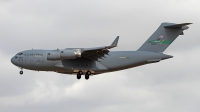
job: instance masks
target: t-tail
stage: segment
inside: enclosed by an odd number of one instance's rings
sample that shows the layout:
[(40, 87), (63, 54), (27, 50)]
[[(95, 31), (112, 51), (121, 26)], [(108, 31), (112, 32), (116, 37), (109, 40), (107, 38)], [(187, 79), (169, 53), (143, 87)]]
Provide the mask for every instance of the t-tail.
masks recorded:
[(191, 23), (184, 23), (180, 24), (170, 23), (162, 23), (158, 28), (149, 38), (138, 50), (138, 51), (142, 51), (159, 52), (164, 52), (165, 49), (180, 35), (183, 35), (184, 34), (183, 31), (188, 29), (189, 27), (185, 25), (193, 24)]

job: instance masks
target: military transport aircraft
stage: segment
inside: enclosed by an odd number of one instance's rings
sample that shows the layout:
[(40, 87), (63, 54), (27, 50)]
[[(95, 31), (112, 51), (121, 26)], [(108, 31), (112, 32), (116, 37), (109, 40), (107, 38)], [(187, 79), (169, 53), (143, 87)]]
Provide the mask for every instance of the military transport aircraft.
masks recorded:
[(174, 56), (163, 54), (163, 52), (179, 35), (183, 35), (183, 31), (190, 27), (186, 26), (192, 23), (184, 23), (180, 24), (170, 23), (162, 23), (158, 28), (142, 46), (136, 51), (109, 51), (109, 49), (116, 47), (120, 36), (117, 36), (113, 43), (109, 46), (98, 47), (90, 48), (71, 48), (52, 50), (28, 50), (17, 53), (13, 58), (12, 56), (11, 62), (15, 65), (21, 68), (20, 74), (23, 74), (23, 68), (26, 69), (38, 71), (53, 71), (58, 73), (69, 74), (76, 74), (78, 79), (80, 79), (82, 75), (85, 75), (85, 79), (89, 79), (89, 76), (109, 72), (117, 71), (139, 66), (152, 63), (158, 62), (165, 59), (171, 58)]

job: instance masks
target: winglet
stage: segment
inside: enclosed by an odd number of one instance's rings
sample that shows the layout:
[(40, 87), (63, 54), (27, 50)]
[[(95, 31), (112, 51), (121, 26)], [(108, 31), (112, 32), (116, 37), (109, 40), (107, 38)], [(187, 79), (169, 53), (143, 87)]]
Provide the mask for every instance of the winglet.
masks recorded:
[(117, 36), (115, 40), (113, 42), (109, 47), (112, 48), (117, 46), (119, 38), (119, 36)]

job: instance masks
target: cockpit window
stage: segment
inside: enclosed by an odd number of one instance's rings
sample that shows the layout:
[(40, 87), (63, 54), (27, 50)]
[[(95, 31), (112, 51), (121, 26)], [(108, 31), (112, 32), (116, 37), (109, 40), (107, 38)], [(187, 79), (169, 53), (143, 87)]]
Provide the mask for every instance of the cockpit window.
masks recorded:
[(15, 60), (16, 59), (19, 57), (15, 56)]
[(23, 53), (19, 52), (21, 53), (16, 54), (19, 55), (23, 55)]

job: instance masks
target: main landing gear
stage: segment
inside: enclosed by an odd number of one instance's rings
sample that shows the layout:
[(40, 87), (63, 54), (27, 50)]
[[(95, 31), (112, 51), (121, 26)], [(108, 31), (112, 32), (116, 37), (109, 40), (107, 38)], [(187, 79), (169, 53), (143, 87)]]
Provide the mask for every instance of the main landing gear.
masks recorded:
[(81, 75), (84, 73), (81, 71), (79, 71), (77, 75), (77, 79), (81, 79)]
[(88, 80), (90, 75), (91, 75), (91, 72), (89, 71), (87, 71), (85, 75), (85, 79)]
[[(85, 75), (85, 79), (88, 80), (90, 75), (91, 75), (91, 71), (87, 71)], [(77, 79), (81, 79), (81, 75), (84, 73), (80, 70), (77, 74)]]

